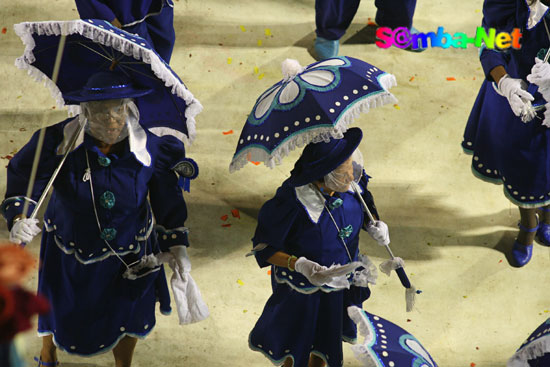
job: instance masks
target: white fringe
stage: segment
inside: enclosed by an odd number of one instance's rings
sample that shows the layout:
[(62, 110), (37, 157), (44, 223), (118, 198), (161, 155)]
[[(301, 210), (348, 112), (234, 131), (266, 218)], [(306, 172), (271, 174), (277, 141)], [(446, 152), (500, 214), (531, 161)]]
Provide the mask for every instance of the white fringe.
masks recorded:
[(540, 338), (521, 348), (509, 359), (507, 363), (507, 367), (529, 367), (528, 361), (536, 358), (541, 357), (546, 353), (550, 353), (550, 335), (546, 335)]
[(415, 305), (416, 297), (416, 290), (415, 286), (411, 284), (411, 288), (406, 288), (406, 295), (405, 293), (406, 299), (406, 312), (411, 312), (413, 309)]
[(373, 356), (370, 354), (368, 346), (373, 341), (374, 337), (374, 331), (369, 327), (369, 323), (362, 311), (359, 307), (353, 306), (349, 306), (347, 310), (349, 316), (354, 322), (357, 326), (358, 332), (366, 338), (363, 343), (351, 346), (351, 348), (357, 360), (358, 360), (362, 363), (363, 367), (378, 367), (378, 364)]
[[(202, 105), (185, 86), (169, 69), (155, 52), (138, 45), (123, 37), (82, 20), (67, 21), (25, 22), (14, 25), (15, 32), (21, 39), (25, 46), (24, 54), (15, 60), (15, 65), (20, 69), (27, 70), (29, 75), (39, 82), (43, 82), (50, 91), (57, 104), (61, 108), (65, 106), (61, 91), (43, 72), (31, 65), (36, 60), (33, 51), (36, 46), (32, 35), (69, 35), (77, 33), (95, 42), (112, 48), (128, 56), (133, 56), (136, 60), (140, 60), (150, 65), (153, 72), (159, 79), (163, 81), (166, 87), (171, 87), (171, 92), (184, 100), (187, 106), (185, 114), (187, 122), (188, 137), (184, 137), (184, 143), (191, 144), (196, 137), (195, 116), (202, 111)], [(80, 107), (72, 105), (68, 107), (70, 117), (80, 112)]]
[(333, 127), (326, 127), (312, 128), (297, 135), (280, 145), (270, 154), (263, 150), (252, 147), (245, 149), (232, 159), (229, 169), (230, 173), (234, 172), (245, 166), (248, 161), (264, 162), (269, 168), (273, 168), (277, 165), (281, 164), (282, 160), (294, 149), (303, 147), (310, 143), (317, 143), (323, 141), (327, 142), (332, 138), (341, 139), (351, 123), (362, 113), (368, 113), (371, 108), (381, 107), (386, 104), (398, 102), (396, 97), (388, 91), (392, 87), (397, 85), (395, 76), (391, 74), (384, 74), (379, 78), (379, 82), (385, 90), (377, 94), (358, 100), (343, 114), (338, 119)]

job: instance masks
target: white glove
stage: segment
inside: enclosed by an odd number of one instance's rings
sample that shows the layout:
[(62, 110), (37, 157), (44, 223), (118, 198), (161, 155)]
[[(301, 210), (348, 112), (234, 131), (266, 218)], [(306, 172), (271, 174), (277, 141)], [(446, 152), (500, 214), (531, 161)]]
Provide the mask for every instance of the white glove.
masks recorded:
[(171, 286), (177, 309), (180, 325), (188, 324), (198, 322), (203, 320), (209, 316), (209, 311), (207, 306), (203, 300), (199, 289), (189, 272), (182, 273), (174, 269), (171, 279)]
[(191, 270), (191, 263), (189, 258), (187, 254), (187, 247), (183, 245), (177, 245), (169, 248), (169, 251), (175, 260), (178, 271), (182, 273), (189, 273)]
[(542, 123), (542, 125), (550, 128), (550, 103), (546, 103), (545, 106), (546, 109), (544, 113), (544, 119)]
[(26, 244), (31, 242), (34, 237), (42, 231), (38, 226), (38, 219), (25, 218), (15, 222), (10, 232), (9, 237), (9, 241), (13, 243), (20, 244)]
[(299, 257), (295, 264), (295, 271), (296, 271), (302, 274), (307, 278), (309, 282), (316, 286), (327, 285), (336, 288), (349, 288), (349, 283), (347, 280), (347, 274), (353, 272), (358, 267), (362, 265), (360, 262), (354, 262), (344, 265), (333, 265), (329, 268), (321, 265), (304, 257)]
[(533, 119), (537, 115), (530, 102), (534, 100), (534, 98), (530, 93), (526, 91), (528, 85), (521, 79), (511, 78), (507, 73), (499, 80), (498, 87), (498, 93), (505, 97), (506, 97), (513, 112), (516, 116), (520, 117), (523, 122), (527, 122)]
[(550, 64), (540, 59), (535, 58), (535, 63), (532, 68), (530, 73), (527, 77), (528, 81), (539, 86), (539, 90), (544, 90), (550, 88)]
[(386, 246), (390, 244), (389, 231), (388, 226), (382, 221), (378, 220), (373, 223), (369, 223), (366, 230), (369, 234), (378, 244), (382, 246)]

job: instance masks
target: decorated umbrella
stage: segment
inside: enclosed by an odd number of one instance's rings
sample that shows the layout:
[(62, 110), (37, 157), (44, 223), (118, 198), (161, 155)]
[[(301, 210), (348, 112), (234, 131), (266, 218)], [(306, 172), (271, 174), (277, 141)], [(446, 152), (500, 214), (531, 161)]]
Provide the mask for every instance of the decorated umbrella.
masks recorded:
[[(17, 59), (15, 64), (19, 68), (28, 70), (29, 74), (39, 81), (43, 81), (50, 89), (59, 106), (65, 105), (62, 94), (81, 89), (92, 74), (109, 70), (123, 74), (131, 79), (134, 84), (145, 89), (154, 89), (153, 93), (135, 99), (140, 112), (140, 124), (154, 133), (161, 135), (169, 134), (174, 135), (186, 143), (191, 143), (195, 136), (195, 116), (202, 110), (201, 106), (174, 71), (159, 56), (145, 39), (112, 26), (109, 22), (95, 19), (36, 22), (21, 23), (14, 26), (15, 31), (22, 40), (26, 47), (23, 55)], [(57, 80), (51, 81), (59, 43), (63, 38), (64, 46)], [(79, 106), (69, 106), (69, 112), (75, 114), (79, 112)]]
[(550, 317), (538, 327), (526, 340), (509, 360), (506, 367), (543, 367), (550, 366)]
[(364, 343), (354, 345), (351, 347), (357, 359), (362, 362), (364, 367), (438, 367), (432, 357), (415, 337), (400, 327), (391, 322), (373, 314), (367, 312), (355, 306), (352, 306), (348, 308), (348, 315), (356, 324), (359, 331), (365, 338)]
[[(140, 125), (159, 136), (172, 135), (189, 145), (195, 137), (195, 117), (202, 109), (200, 102), (196, 99), (166, 62), (162, 60), (145, 39), (116, 28), (106, 21), (94, 19), (68, 21), (25, 22), (14, 26), (15, 32), (22, 40), (25, 46), (24, 54), (15, 61), (16, 66), (25, 70), (38, 81), (43, 81), (49, 88), (59, 107), (65, 106), (63, 95), (83, 88), (90, 76), (102, 71), (112, 71), (121, 74), (130, 79), (135, 86), (154, 91), (134, 100), (140, 112)], [(35, 217), (64, 161), (65, 156), (52, 176), (31, 216)], [(30, 197), (37, 167), (35, 162), (32, 170), (27, 197)], [(35, 158), (37, 163), (40, 152), (44, 130), (42, 129)], [(80, 112), (80, 106), (69, 106), (69, 114), (73, 115)], [(76, 131), (71, 146), (80, 132)], [(23, 213), (27, 212), (28, 203), (26, 201)]]
[[(263, 162), (271, 168), (280, 163), (291, 150), (314, 142), (327, 141), (331, 138), (342, 138), (343, 134), (356, 117), (373, 108), (398, 101), (388, 89), (396, 85), (395, 77), (362, 60), (344, 56), (327, 59), (302, 68), (296, 60), (285, 59), (282, 66), (284, 79), (267, 89), (257, 100), (242, 130), (237, 147), (229, 168), (233, 172), (243, 167), (248, 161)], [(389, 246), (385, 246), (392, 259), (383, 266), (396, 271), (406, 291), (407, 311), (412, 311), (417, 290), (411, 284), (403, 269), (402, 260), (395, 258)], [(361, 198), (357, 184), (352, 186), (370, 220), (374, 220)]]

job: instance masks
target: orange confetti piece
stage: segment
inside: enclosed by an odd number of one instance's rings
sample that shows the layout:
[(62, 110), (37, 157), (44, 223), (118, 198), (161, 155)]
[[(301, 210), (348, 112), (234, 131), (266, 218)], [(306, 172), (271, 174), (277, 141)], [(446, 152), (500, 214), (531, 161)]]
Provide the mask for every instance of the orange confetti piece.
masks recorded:
[(470, 367), (475, 367), (476, 365), (476, 363), (472, 362), (470, 365)]
[(228, 135), (233, 134), (233, 130), (228, 130), (230, 131), (225, 131), (221, 132), (224, 134), (222, 135)]
[(499, 259), (499, 263), (502, 263), (503, 262), (502, 258), (500, 261)]
[(226, 221), (228, 219), (228, 215), (224, 215), (219, 218), (223, 221)]
[(413, 75), (409, 80), (409, 82), (412, 82), (415, 78)]
[(454, 77), (447, 77), (446, 80), (449, 81), (456, 81), (456, 78)]
[(269, 275), (271, 275), (272, 271), (271, 273), (271, 270), (268, 270), (267, 273)]
[(6, 34), (7, 33), (7, 29), (5, 26), (4, 28), (2, 28), (1, 32), (3, 33), (1, 34)]
[(231, 227), (231, 224), (223, 224), (220, 226), (224, 227), (228, 228), (226, 227)]
[(476, 76), (475, 78), (474, 76), (472, 80), (476, 80)]
[(261, 162), (254, 161), (250, 161), (251, 163), (257, 166), (260, 165)]
[(232, 209), (231, 212), (232, 216), (236, 218), (240, 219), (240, 214), (238, 209)]
[(376, 26), (377, 24), (371, 19), (373, 18), (368, 18), (367, 25), (372, 26)]

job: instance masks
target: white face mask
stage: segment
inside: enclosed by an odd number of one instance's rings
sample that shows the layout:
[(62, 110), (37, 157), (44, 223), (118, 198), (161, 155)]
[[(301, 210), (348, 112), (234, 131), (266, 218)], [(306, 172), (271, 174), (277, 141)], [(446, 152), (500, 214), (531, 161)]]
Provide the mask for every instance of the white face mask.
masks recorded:
[(96, 101), (81, 103), (82, 112), (87, 120), (86, 128), (86, 133), (100, 141), (107, 144), (115, 144), (125, 139), (128, 135), (127, 121), (129, 117), (129, 105), (134, 103), (129, 99), (119, 99), (117, 100)]
[(363, 170), (363, 158), (361, 153), (357, 148), (352, 155), (343, 163), (331, 172), (324, 176), (324, 185), (329, 189), (338, 192), (345, 192), (349, 190), (351, 182), (357, 182), (360, 180)]

